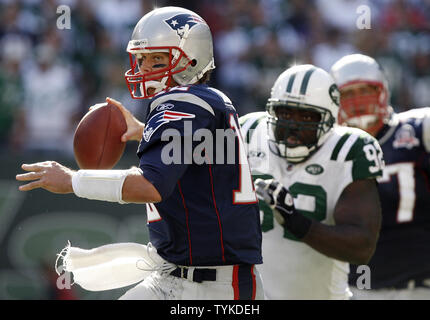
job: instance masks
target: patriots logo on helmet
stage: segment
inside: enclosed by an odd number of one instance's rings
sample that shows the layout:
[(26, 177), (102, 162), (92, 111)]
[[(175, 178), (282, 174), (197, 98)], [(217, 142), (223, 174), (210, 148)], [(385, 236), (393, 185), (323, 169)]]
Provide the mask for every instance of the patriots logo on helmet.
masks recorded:
[(148, 142), (155, 131), (163, 125), (171, 121), (177, 121), (183, 119), (188, 119), (195, 118), (195, 115), (193, 114), (181, 112), (165, 110), (158, 113), (151, 117), (147, 123), (146, 122), (145, 128), (143, 133), (143, 137), (146, 142)]
[(176, 31), (178, 35), (182, 38), (184, 35), (185, 30), (185, 26), (188, 25), (190, 30), (194, 25), (195, 25), (199, 23), (207, 24), (204, 20), (197, 16), (190, 14), (178, 14), (166, 20), (164, 20), (169, 26), (171, 28)]

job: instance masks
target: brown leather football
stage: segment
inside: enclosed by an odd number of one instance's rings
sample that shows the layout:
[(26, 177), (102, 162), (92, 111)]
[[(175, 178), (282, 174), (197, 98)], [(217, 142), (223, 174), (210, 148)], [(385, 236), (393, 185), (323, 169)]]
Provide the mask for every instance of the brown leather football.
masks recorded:
[(74, 153), (76, 162), (81, 169), (110, 169), (114, 167), (121, 157), (124, 151), (125, 143), (121, 141), (121, 137), (126, 131), (127, 127), (126, 122), (120, 110), (115, 105), (108, 103), (103, 103), (90, 110), (81, 120), (76, 129), (74, 136)]

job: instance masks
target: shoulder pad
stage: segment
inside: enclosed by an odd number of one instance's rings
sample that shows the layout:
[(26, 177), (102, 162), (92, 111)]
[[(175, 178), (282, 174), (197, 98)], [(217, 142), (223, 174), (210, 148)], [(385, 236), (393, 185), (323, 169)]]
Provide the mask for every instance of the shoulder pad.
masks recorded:
[(176, 101), (185, 102), (201, 107), (215, 116), (215, 113), (212, 107), (206, 101), (194, 94), (187, 92), (182, 92), (174, 91), (171, 93), (169, 92), (158, 97), (151, 102), (150, 107), (149, 114), (160, 105), (168, 101), (172, 102)]
[(377, 140), (364, 131), (356, 128), (340, 126), (336, 128), (335, 133), (339, 135), (340, 137), (336, 144), (330, 157), (331, 160), (338, 161), (347, 161), (353, 159), (355, 151), (360, 148), (359, 146), (367, 143), (371, 143)]
[(208, 89), (213, 92), (221, 98), (225, 104), (232, 106), (234, 106), (233, 105), (230, 99), (221, 91), (217, 89), (210, 87)]
[(422, 108), (426, 110), (425, 115), (423, 120), (422, 129), (422, 138), (424, 147), (427, 153), (429, 153), (430, 151), (430, 108)]
[(255, 113), (250, 113), (243, 116), (239, 118), (239, 122), (241, 127), (242, 135), (244, 138), (246, 143), (250, 143), (252, 136), (253, 132), (254, 132), (256, 127), (263, 121), (266, 121), (267, 117), (267, 113), (265, 112), (253, 112)]
[(362, 179), (375, 178), (382, 176), (382, 171), (385, 165), (383, 158), (383, 152), (377, 140), (365, 131), (355, 128), (349, 128), (347, 129), (339, 130), (341, 136), (334, 148), (330, 158), (332, 160), (340, 162), (352, 161), (352, 177), (354, 181)]
[(419, 108), (411, 109), (407, 111), (399, 113), (396, 113), (395, 115), (399, 120), (403, 121), (411, 118), (420, 119), (430, 116), (430, 107), (426, 107), (424, 108)]

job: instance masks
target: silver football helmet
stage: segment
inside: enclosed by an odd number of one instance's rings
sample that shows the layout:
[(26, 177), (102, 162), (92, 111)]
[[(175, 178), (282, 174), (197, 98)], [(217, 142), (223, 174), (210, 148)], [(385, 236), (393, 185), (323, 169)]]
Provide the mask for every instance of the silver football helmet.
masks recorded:
[[(131, 69), (126, 72), (125, 76), (128, 87), (133, 98), (148, 98), (168, 87), (172, 86), (172, 79), (179, 85), (195, 84), (208, 71), (215, 68), (213, 53), (212, 35), (208, 25), (200, 16), (189, 10), (177, 7), (164, 7), (153, 10), (142, 17), (135, 27), (127, 47), (130, 58)], [(139, 70), (137, 62), (141, 53), (163, 52), (168, 53), (170, 62), (168, 66), (153, 72), (144, 74)], [(148, 88), (155, 88), (155, 92), (150, 95), (146, 92)]]
[[(339, 92), (335, 83), (331, 76), (325, 71), (312, 65), (311, 64), (294, 66), (288, 69), (281, 74), (275, 82), (271, 92), (271, 96), (268, 101), (266, 109), (269, 114), (268, 120), (269, 130), (269, 144), (271, 151), (280, 156), (285, 157), (288, 161), (297, 163), (305, 160), (309, 157), (324, 143), (337, 119), (339, 103)], [(318, 122), (303, 122), (281, 119), (279, 115), (283, 108), (305, 110), (315, 112), (321, 116)], [(303, 130), (310, 130), (315, 131), (315, 139), (310, 143), (305, 143), (296, 139), (292, 141), (290, 137)]]
[[(358, 127), (374, 135), (389, 118), (391, 111), (389, 104), (389, 90), (387, 80), (379, 64), (372, 58), (368, 56), (360, 54), (352, 54), (344, 57), (337, 61), (331, 68), (331, 73), (341, 92), (339, 119), (339, 124), (346, 124), (351, 126)], [(342, 95), (343, 90), (362, 86), (364, 85), (372, 86), (376, 89), (375, 94), (362, 93), (351, 96)]]

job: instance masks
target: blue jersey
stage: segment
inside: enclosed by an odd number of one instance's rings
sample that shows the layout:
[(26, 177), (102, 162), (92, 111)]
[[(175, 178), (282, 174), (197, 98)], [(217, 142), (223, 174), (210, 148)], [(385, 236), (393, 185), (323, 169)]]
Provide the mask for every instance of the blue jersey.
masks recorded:
[[(206, 85), (193, 85), (173, 88), (166, 92), (162, 92), (151, 99), (144, 132), (138, 151), (141, 169), (145, 178), (153, 184), (162, 197), (162, 201), (155, 204), (147, 204), (148, 225), (151, 243), (157, 248), (157, 252), (167, 261), (184, 266), (200, 266), (242, 264), (262, 264), (261, 249), (261, 235), (258, 205), (243, 144), (241, 140), (237, 114), (229, 99), (221, 92)], [(233, 149), (228, 147), (228, 138), (223, 133), (233, 134)]]
[[(420, 108), (398, 114), (394, 114), (390, 123), (383, 128), (377, 136), (383, 151), (386, 166), (383, 172), (383, 177), (378, 179), (378, 186), (383, 216), (380, 234), (375, 253), (369, 264), (372, 277), (372, 288), (399, 286), (412, 279), (419, 281), (423, 278), (430, 278), (430, 136), (430, 108)], [(359, 276), (352, 271), (351, 275)]]

